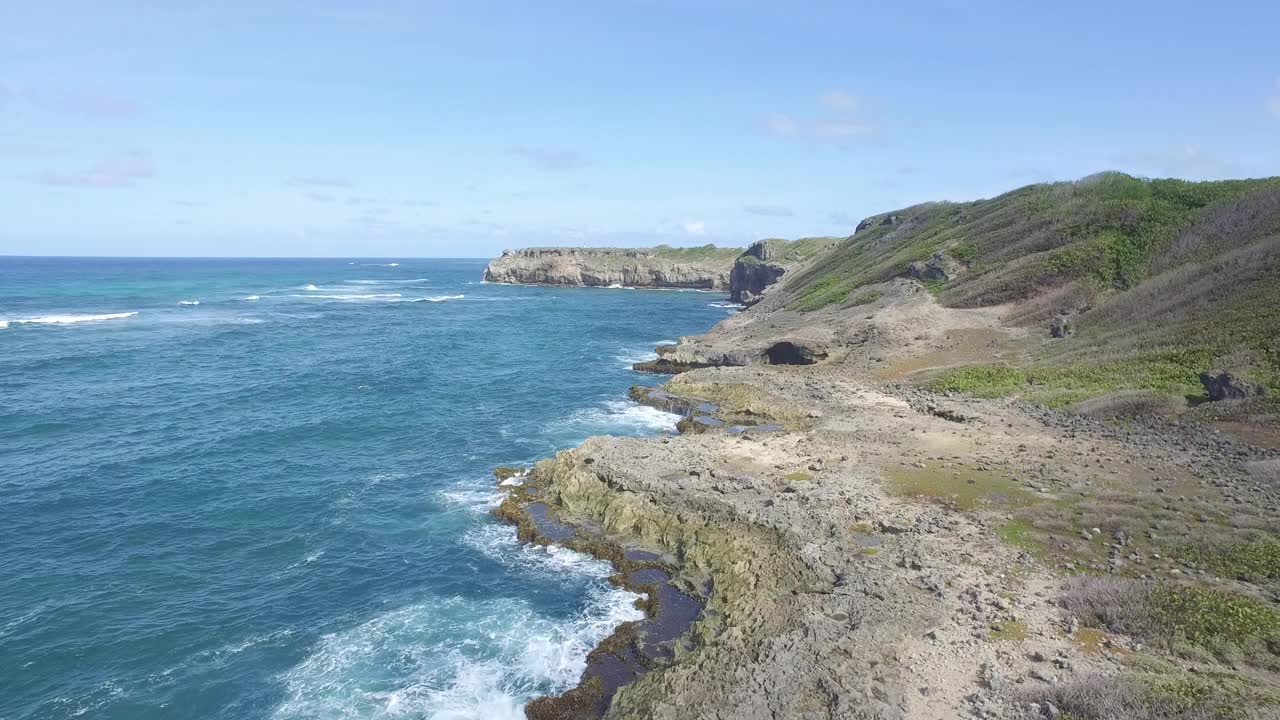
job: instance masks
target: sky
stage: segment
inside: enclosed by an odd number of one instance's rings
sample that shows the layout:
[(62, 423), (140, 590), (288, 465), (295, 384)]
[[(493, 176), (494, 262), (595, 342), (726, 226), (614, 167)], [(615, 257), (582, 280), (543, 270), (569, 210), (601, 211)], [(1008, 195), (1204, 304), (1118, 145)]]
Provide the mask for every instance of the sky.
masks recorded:
[(884, 3), (685, 0), (561, 2), (220, 1), (190, 2), (0, 0), (0, 255), (488, 257), (508, 248), (536, 245), (743, 245), (760, 238), (850, 234), (860, 218), (927, 200), (976, 200), (1034, 182), (1075, 179), (1110, 168), (1146, 176), (1203, 179), (1280, 175), (1280, 2), (1009, 2), (954, 0)]

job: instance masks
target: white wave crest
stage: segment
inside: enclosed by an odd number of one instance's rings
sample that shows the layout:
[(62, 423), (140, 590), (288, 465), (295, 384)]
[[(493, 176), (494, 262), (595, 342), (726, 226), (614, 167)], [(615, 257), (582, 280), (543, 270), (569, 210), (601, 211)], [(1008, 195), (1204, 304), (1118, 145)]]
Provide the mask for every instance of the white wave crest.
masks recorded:
[(574, 428), (596, 433), (619, 433), (646, 434), (667, 431), (674, 431), (681, 416), (630, 401), (613, 400), (605, 402), (603, 406), (576, 411), (569, 419), (569, 424)]
[(353, 284), (378, 285), (395, 285), (428, 282), (428, 278), (413, 278), (409, 279), (359, 279), (347, 281)]
[(389, 294), (327, 294), (291, 295), (288, 297), (319, 299), (330, 299), (351, 301), (352, 300), (366, 300), (389, 299), (399, 298), (403, 296), (398, 293), (391, 293)]
[(198, 300), (182, 300), (178, 302), (178, 305), (185, 306), (198, 306), (201, 302)]
[(731, 302), (718, 302), (710, 302), (708, 306), (712, 307), (728, 309), (741, 310), (744, 306), (740, 304)]
[(454, 488), (440, 491), (439, 495), (448, 504), (461, 507), (477, 514), (485, 513), (499, 506), (505, 497), (505, 493), (498, 491), (492, 487), (459, 486)]
[(243, 300), (248, 301), (255, 301), (260, 300), (260, 296), (258, 295), (251, 295), (244, 298), (243, 299)]
[(437, 598), (376, 616), (363, 624), (322, 638), (312, 654), (282, 676), (286, 699), (274, 712), (274, 719), (411, 717), (435, 720), (513, 720), (523, 717), (522, 704), (537, 694), (562, 692), (576, 683), (586, 665), (586, 654), (619, 624), (644, 617), (634, 604), (639, 595), (600, 584), (592, 586), (587, 609), (576, 618), (560, 619), (541, 616), (525, 601), (508, 598), (485, 599)]
[(590, 577), (607, 577), (614, 571), (610, 563), (576, 551), (554, 545), (547, 546), (519, 541), (514, 527), (494, 522), (474, 527), (462, 536), (465, 544), (510, 569), (522, 572), (550, 575), (569, 574)]
[(405, 298), (397, 300), (393, 300), (393, 302), (407, 302), (411, 303), (428, 302), (442, 302), (452, 300), (463, 299), (466, 295), (458, 294), (456, 295), (446, 295), (427, 297), (423, 297)]
[(302, 287), (303, 290), (312, 291), (319, 291), (320, 288), (314, 284), (308, 284)]
[(71, 324), (87, 322), (95, 322), (133, 317), (139, 315), (137, 311), (129, 312), (86, 315), (54, 315), (25, 318), (11, 318), (0, 320), (6, 328), (11, 324)]
[(651, 343), (640, 346), (632, 346), (624, 348), (615, 358), (625, 367), (629, 368), (636, 363), (655, 360), (658, 356), (655, 349), (658, 345), (664, 345), (675, 344), (674, 340), (656, 340)]

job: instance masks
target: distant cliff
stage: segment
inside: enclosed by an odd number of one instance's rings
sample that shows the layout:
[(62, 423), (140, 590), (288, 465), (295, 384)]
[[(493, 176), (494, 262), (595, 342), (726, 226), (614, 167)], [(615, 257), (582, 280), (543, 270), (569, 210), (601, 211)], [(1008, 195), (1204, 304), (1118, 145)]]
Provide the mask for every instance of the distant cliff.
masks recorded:
[(841, 238), (827, 237), (814, 237), (795, 240), (769, 239), (755, 242), (736, 259), (730, 274), (730, 290), (733, 301), (748, 304), (758, 301), (767, 287), (775, 283), (790, 269), (804, 263), (840, 242)]
[(711, 245), (688, 248), (676, 248), (664, 245), (651, 248), (599, 248), (553, 247), (508, 250), (488, 264), (484, 273), (485, 281), (502, 283), (606, 287), (610, 286), (730, 290), (729, 276), (735, 260), (743, 251), (738, 248), (721, 248)]

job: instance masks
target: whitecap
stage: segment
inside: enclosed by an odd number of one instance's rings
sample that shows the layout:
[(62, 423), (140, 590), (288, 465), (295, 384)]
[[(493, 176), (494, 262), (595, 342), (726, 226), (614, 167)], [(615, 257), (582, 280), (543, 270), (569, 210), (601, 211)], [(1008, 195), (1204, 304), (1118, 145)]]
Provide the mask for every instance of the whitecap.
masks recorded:
[(308, 284), (302, 287), (303, 290), (312, 291), (318, 291), (320, 288), (314, 284)]
[(248, 301), (256, 301), (261, 299), (259, 295), (249, 295), (251, 296), (244, 297), (243, 300)]
[(301, 295), (290, 295), (289, 297), (318, 299), (355, 300), (391, 299), (403, 297), (398, 293), (392, 293), (388, 294), (343, 294)]
[(0, 320), (0, 329), (7, 329), (9, 326), (9, 321), (7, 320)]
[(185, 306), (198, 306), (201, 302), (198, 300), (182, 300), (178, 302), (178, 305)]
[(3, 321), (6, 327), (11, 324), (72, 324), (86, 322), (94, 322), (134, 317), (139, 314), (137, 311), (129, 312), (85, 315), (53, 315), (24, 318), (9, 318)]
[(728, 302), (711, 302), (708, 306), (719, 308), (739, 310), (743, 309), (744, 305), (738, 303)]
[(613, 400), (605, 402), (602, 406), (576, 411), (567, 421), (571, 427), (592, 432), (650, 433), (668, 431), (674, 431), (678, 422), (682, 416), (639, 404), (631, 401)]
[(413, 278), (409, 279), (358, 279), (347, 281), (354, 284), (383, 285), (391, 285), (408, 284), (428, 282), (428, 278)]
[(525, 601), (513, 598), (434, 598), (375, 616), (360, 625), (321, 638), (311, 655), (281, 676), (285, 697), (272, 716), (280, 720), (296, 718), (358, 718), (414, 717), (435, 720), (499, 720), (523, 718), (523, 703), (536, 695), (562, 692), (576, 684), (586, 666), (586, 655), (620, 623), (642, 619), (643, 613), (634, 606), (640, 595), (608, 586), (598, 579), (588, 593), (588, 607), (575, 618), (552, 618), (541, 615)]
[(439, 496), (448, 504), (461, 507), (477, 514), (486, 513), (499, 506), (506, 494), (491, 487), (482, 488), (467, 486), (459, 486), (451, 489), (439, 491)]
[(462, 299), (466, 296), (462, 294), (458, 294), (456, 295), (444, 295), (428, 297), (405, 298), (398, 300), (394, 300), (394, 302), (409, 302), (413, 303), (424, 302), (442, 302), (452, 300)]
[(493, 522), (473, 527), (463, 535), (463, 543), (508, 568), (523, 573), (533, 573), (551, 576), (561, 575), (566, 573), (594, 577), (606, 577), (613, 573), (612, 565), (608, 562), (577, 551), (555, 545), (545, 545), (519, 542), (515, 528), (509, 525)]
[(674, 340), (658, 340), (645, 345), (631, 346), (623, 348), (615, 357), (623, 366), (629, 368), (636, 363), (652, 361), (659, 357), (655, 349), (657, 346), (675, 344)]

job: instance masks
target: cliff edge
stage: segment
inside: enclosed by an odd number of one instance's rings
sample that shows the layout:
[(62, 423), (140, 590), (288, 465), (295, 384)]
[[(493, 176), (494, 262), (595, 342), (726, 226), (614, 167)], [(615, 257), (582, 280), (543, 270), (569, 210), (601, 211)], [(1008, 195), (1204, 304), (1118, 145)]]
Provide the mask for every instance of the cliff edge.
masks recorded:
[(486, 267), (484, 277), (486, 281), (499, 283), (605, 287), (612, 286), (725, 290), (729, 290), (729, 276), (735, 260), (743, 251), (737, 248), (721, 248), (711, 245), (689, 248), (676, 248), (664, 245), (651, 248), (604, 248), (548, 247), (507, 250)]

